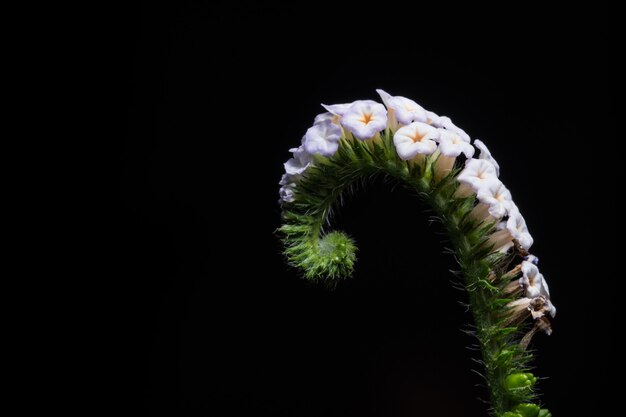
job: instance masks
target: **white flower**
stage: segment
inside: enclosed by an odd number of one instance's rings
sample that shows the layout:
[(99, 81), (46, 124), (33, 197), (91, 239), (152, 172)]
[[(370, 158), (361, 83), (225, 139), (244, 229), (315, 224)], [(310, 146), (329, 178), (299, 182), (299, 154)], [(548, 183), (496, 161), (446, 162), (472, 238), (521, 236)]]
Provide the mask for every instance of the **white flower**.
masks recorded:
[(506, 229), (514, 239), (517, 239), (520, 244), (525, 250), (529, 250), (533, 243), (533, 239), (528, 231), (525, 220), (519, 211), (519, 209), (513, 203), (509, 209), (509, 217), (506, 223)]
[(434, 166), (435, 172), (435, 179), (439, 180), (448, 175), (451, 171), (457, 158), (461, 153), (465, 154), (467, 158), (471, 158), (474, 152), (474, 148), (470, 144), (463, 141), (458, 134), (444, 129), (438, 129), (439, 155)]
[(545, 299), (546, 309), (553, 318), (556, 314), (556, 307), (551, 302), (548, 284), (544, 276), (539, 271), (536, 265), (529, 261), (522, 261), (522, 271), (523, 275), (520, 279), (520, 284), (525, 291), (527, 297), (533, 298), (542, 297)]
[(309, 166), (312, 160), (311, 154), (307, 153), (303, 146), (299, 146), (301, 147), (289, 149), (294, 155), (294, 157), (288, 160), (284, 165), (285, 170), (287, 174), (292, 175), (299, 175), (303, 173)]
[(495, 168), (489, 161), (472, 158), (467, 160), (464, 168), (458, 176), (457, 178), (460, 183), (469, 186), (475, 192), (477, 191), (488, 181), (496, 178)]
[(487, 160), (493, 164), (495, 168), (496, 172), (496, 176), (499, 176), (500, 168), (498, 162), (494, 159), (492, 155), (484, 143), (478, 139), (474, 139), (474, 145), (480, 152), (479, 159)]
[(435, 141), (438, 137), (438, 130), (427, 124), (419, 122), (414, 122), (409, 125), (400, 128), (394, 135), (393, 139), (397, 152), (401, 159), (405, 160), (409, 160), (419, 154), (426, 155), (432, 154), (437, 149), (437, 145)]
[(295, 201), (294, 188), (295, 187), (291, 184), (283, 186), (282, 186), (279, 191), (280, 198), (279, 202), (282, 203), (290, 203), (294, 201)]
[(467, 158), (471, 158), (473, 155), (475, 150), (470, 144), (462, 140), (459, 134), (443, 129), (439, 129), (439, 149), (442, 155), (450, 157), (456, 157), (463, 153)]
[(497, 219), (501, 218), (507, 215), (512, 203), (512, 197), (510, 192), (498, 178), (491, 178), (483, 184), (477, 192), (477, 197), (480, 202), (488, 207), (488, 214)]
[(342, 135), (342, 131), (340, 127), (329, 120), (316, 124), (308, 129), (304, 137), (303, 146), (307, 153), (312, 154), (319, 154), (323, 156), (329, 157), (335, 154), (338, 149), (338, 143)]
[(342, 115), (341, 124), (357, 138), (361, 140), (366, 140), (372, 138), (379, 132), (385, 129), (387, 125), (387, 112), (384, 106), (371, 100), (361, 100), (353, 103), (346, 112)]
[(468, 134), (462, 129), (456, 126), (451, 120), (451, 119), (445, 116), (440, 116), (438, 122), (442, 127), (459, 135), (463, 141), (464, 141), (470, 144), (471, 140)]
[(401, 96), (392, 96), (381, 89), (376, 89), (377, 93), (381, 96), (383, 102), (389, 111), (390, 118), (393, 115), (400, 124), (407, 125), (415, 121), (424, 122), (425, 124), (428, 120), (428, 116), (426, 110), (412, 100)]
[(522, 261), (522, 271), (523, 275), (520, 279), (520, 284), (524, 289), (527, 297), (533, 298), (542, 295), (543, 280), (543, 276), (538, 270), (537, 266), (527, 261)]

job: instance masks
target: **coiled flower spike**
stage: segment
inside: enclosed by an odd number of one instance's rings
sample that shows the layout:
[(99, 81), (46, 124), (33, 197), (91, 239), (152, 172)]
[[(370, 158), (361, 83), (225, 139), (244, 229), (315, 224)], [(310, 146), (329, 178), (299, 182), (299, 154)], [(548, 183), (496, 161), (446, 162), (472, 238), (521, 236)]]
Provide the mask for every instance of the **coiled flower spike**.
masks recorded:
[[(283, 224), (279, 229), (284, 245), (284, 253), (289, 263), (300, 269), (306, 279), (335, 286), (340, 280), (351, 276), (356, 259), (356, 245), (348, 235), (336, 231), (324, 233), (322, 229), (333, 206), (344, 191), (357, 181), (378, 174), (386, 175), (414, 189), (436, 214), (447, 231), (462, 271), (482, 352), (486, 381), (490, 394), (492, 415), (499, 417), (551, 417), (551, 412), (532, 402), (537, 399), (533, 389), (538, 379), (528, 371), (532, 353), (526, 349), (536, 331), (552, 332), (550, 320), (557, 312), (551, 301), (546, 279), (537, 267), (538, 259), (529, 253), (533, 240), (525, 222), (509, 191), (499, 179), (500, 167), (483, 142), (474, 140), (448, 118), (426, 110), (412, 100), (378, 90), (384, 105), (371, 100), (361, 100), (346, 104), (323, 105), (328, 112), (316, 116), (314, 125), (307, 130), (300, 147), (291, 150), (294, 156), (286, 162), (280, 190)], [(529, 331), (524, 330), (529, 322), (534, 324)]]

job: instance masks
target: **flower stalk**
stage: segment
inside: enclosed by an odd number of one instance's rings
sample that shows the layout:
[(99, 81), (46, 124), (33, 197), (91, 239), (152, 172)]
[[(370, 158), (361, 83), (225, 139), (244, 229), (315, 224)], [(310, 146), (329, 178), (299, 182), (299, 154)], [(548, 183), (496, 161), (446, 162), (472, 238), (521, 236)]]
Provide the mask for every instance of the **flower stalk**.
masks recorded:
[[(526, 349), (533, 335), (540, 330), (551, 333), (549, 316), (554, 317), (556, 310), (551, 302), (547, 282), (536, 266), (537, 258), (527, 253), (533, 241), (524, 221), (508, 190), (498, 179), (499, 167), (483, 143), (474, 144), (482, 155), (477, 159), (472, 158), (474, 151), (468, 134), (454, 125), (449, 118), (426, 111), (410, 99), (392, 96), (379, 89), (387, 109), (374, 101), (364, 100), (348, 104), (324, 106), (330, 112), (317, 116), (315, 125), (307, 131), (301, 147), (292, 150), (294, 157), (285, 165), (286, 173), (281, 182), (281, 199), (283, 224), (279, 230), (284, 243), (284, 253), (289, 263), (300, 270), (306, 279), (333, 287), (342, 279), (351, 276), (356, 259), (356, 246), (352, 238), (339, 231), (326, 232), (329, 215), (343, 193), (358, 182), (376, 175), (392, 178), (413, 190), (431, 208), (446, 230), (462, 272), (469, 297), (477, 338), (482, 350), (483, 371), (490, 394), (492, 415), (499, 417), (550, 416), (549, 412), (535, 404), (536, 396), (533, 389), (537, 378), (528, 372), (532, 353)], [(527, 322), (535, 322), (530, 332), (525, 331)]]

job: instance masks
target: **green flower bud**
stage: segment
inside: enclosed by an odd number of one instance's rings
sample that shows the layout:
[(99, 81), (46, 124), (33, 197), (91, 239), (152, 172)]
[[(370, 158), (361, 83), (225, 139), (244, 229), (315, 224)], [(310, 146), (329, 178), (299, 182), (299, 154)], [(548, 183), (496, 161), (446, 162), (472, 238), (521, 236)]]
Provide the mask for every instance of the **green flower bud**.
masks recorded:
[(505, 381), (505, 385), (508, 390), (513, 391), (517, 391), (521, 389), (531, 389), (538, 379), (531, 373), (517, 373), (507, 376)]
[(552, 415), (550, 411), (546, 409), (541, 409), (539, 412), (538, 417), (552, 417)]
[(513, 410), (515, 412), (519, 414), (520, 416), (525, 417), (538, 417), (540, 409), (538, 405), (530, 403), (526, 403), (524, 404), (520, 404), (516, 406)]
[(501, 417), (523, 417), (520, 414), (513, 412), (508, 411), (508, 412), (503, 413)]

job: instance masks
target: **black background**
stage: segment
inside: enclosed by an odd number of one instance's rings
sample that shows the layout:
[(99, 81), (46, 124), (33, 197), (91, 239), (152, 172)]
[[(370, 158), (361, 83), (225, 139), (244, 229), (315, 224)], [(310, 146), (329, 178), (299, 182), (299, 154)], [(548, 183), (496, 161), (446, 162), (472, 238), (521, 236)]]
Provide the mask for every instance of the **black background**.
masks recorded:
[(410, 193), (379, 181), (346, 204), (334, 224), (357, 238), (360, 250), (355, 276), (332, 292), (306, 283), (284, 264), (274, 230), (279, 226), (278, 185), (283, 163), (324, 104), (376, 98), (375, 88), (410, 97), (428, 109), (447, 115), (473, 137), (485, 140), (502, 167), (502, 176), (527, 220), (557, 308), (553, 336), (536, 336), (538, 374), (544, 400), (555, 416), (578, 415), (612, 405), (607, 378), (612, 372), (613, 305), (616, 251), (610, 240), (619, 222), (615, 197), (617, 157), (609, 151), (618, 137), (612, 126), (608, 93), (608, 41), (603, 4), (547, 10), (541, 3), (455, 6), (441, 3), (381, 4), (282, 3), (200, 2), (163, 6), (148, 2), (122, 10), (111, 30), (121, 35), (114, 68), (121, 76), (118, 113), (126, 131), (115, 147), (120, 199), (114, 210), (111, 249), (112, 336), (107, 346), (117, 381), (107, 390), (108, 402), (147, 415), (385, 416), (485, 416), (485, 405), (475, 399), (486, 395), (470, 359), (478, 354), (467, 349), (472, 340), (460, 331), (471, 318), (460, 304), (465, 295), (451, 288), (453, 257), (443, 254), (441, 231)]

